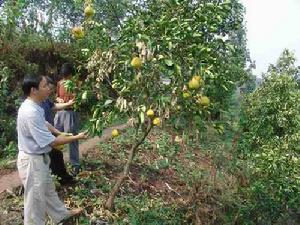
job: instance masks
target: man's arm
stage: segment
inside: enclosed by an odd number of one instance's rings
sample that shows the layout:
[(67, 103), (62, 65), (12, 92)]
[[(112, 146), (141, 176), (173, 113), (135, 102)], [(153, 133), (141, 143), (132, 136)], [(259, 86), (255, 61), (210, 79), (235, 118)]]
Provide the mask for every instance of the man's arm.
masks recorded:
[[(56, 136), (58, 137), (59, 136), (70, 137), (74, 137), (73, 134), (69, 133), (67, 133), (61, 132), (49, 123), (46, 120), (46, 125), (50, 132)], [(59, 138), (59, 139), (51, 143), (50, 146), (58, 150), (64, 149), (63, 148), (63, 144), (59, 144), (62, 140), (63, 142), (65, 141), (69, 141), (66, 143), (70, 143), (70, 139), (61, 138)], [(71, 139), (72, 140), (79, 140), (75, 138), (77, 137), (74, 138), (76, 139), (72, 138)], [(88, 136), (81, 138), (82, 139), (86, 138)]]
[(57, 81), (56, 92), (56, 101), (59, 103), (64, 103), (64, 100), (63, 99), (59, 97), (60, 90), (61, 80), (58, 82)]
[(70, 100), (66, 103), (60, 103), (62, 102), (56, 103), (55, 103), (53, 107), (52, 108), (52, 109), (57, 111), (58, 110), (62, 110), (70, 107), (71, 106), (76, 102), (74, 101), (76, 100), (72, 99)]
[[(89, 136), (84, 132), (80, 133), (77, 135), (65, 136), (67, 135), (60, 135), (56, 137), (51, 133), (48, 127), (44, 117), (41, 113), (37, 112), (30, 115), (29, 115), (27, 119), (27, 123), (29, 131), (33, 138), (39, 146), (41, 148), (43, 148), (49, 145), (49, 146), (53, 147), (57, 145), (61, 145), (70, 143), (74, 141), (82, 139), (85, 139)], [(50, 128), (51, 130), (51, 126), (49, 126)]]
[(56, 147), (54, 146), (60, 145), (67, 144), (77, 140), (84, 139), (85, 139), (89, 136), (85, 133), (87, 132), (82, 132), (77, 135), (67, 136), (61, 135), (56, 137), (54, 141), (49, 145), (52, 147)]
[(63, 133), (61, 132), (48, 122), (46, 120), (46, 125), (49, 131), (56, 136), (60, 135)]

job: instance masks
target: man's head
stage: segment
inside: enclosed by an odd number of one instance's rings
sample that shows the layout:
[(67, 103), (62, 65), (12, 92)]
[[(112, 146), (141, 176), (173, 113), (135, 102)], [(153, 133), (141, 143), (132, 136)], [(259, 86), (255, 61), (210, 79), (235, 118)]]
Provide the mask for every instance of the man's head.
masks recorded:
[(24, 78), (22, 85), (22, 89), (25, 96), (25, 97), (29, 97), (38, 102), (42, 102), (43, 101), (49, 97), (49, 88), (48, 83), (46, 77), (42, 76), (33, 75), (29, 75)]
[(49, 87), (49, 93), (50, 91), (49, 95), (51, 95), (54, 90), (55, 86), (55, 83), (51, 77), (47, 76), (46, 77), (47, 83)]
[(72, 64), (68, 63), (64, 63), (61, 68), (60, 73), (63, 77), (64, 78), (68, 78), (72, 77), (72, 76), (74, 73), (74, 69)]

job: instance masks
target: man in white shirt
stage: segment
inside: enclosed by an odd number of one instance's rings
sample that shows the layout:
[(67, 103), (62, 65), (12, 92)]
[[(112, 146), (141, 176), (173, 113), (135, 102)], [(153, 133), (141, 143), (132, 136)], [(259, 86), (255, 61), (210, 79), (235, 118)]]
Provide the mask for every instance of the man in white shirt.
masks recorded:
[(17, 120), (18, 144), (19, 153), (17, 163), (19, 174), (24, 186), (24, 225), (44, 225), (46, 215), (50, 216), (55, 223), (59, 223), (71, 217), (81, 213), (83, 209), (68, 210), (62, 201), (60, 201), (56, 192), (54, 184), (51, 177), (49, 167), (50, 159), (48, 154), (53, 146), (65, 144), (82, 139), (88, 138), (84, 132), (74, 136), (60, 136), (56, 137), (51, 134), (46, 125), (43, 109), (39, 106), (41, 102), (49, 97), (49, 87), (46, 78), (42, 76), (28, 76), (23, 80), (22, 89), (26, 99), (19, 108)]

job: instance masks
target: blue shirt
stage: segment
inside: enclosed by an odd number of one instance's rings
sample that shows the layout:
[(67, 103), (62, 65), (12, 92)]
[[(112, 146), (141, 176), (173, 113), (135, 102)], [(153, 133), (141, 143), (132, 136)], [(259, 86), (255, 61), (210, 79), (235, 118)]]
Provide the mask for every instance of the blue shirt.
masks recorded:
[(17, 123), (18, 143), (18, 147), (19, 151), (23, 151), (29, 154), (41, 154), (50, 152), (51, 150), (50, 144), (55, 140), (55, 136), (53, 136), (46, 126), (46, 123), (44, 115), (44, 110), (40, 106), (30, 99), (26, 99), (21, 105), (18, 111)]
[(54, 107), (54, 103), (51, 100), (47, 99), (40, 104), (41, 108), (45, 109), (44, 110), (45, 118), (46, 121), (52, 125), (54, 125), (54, 117), (52, 108)]

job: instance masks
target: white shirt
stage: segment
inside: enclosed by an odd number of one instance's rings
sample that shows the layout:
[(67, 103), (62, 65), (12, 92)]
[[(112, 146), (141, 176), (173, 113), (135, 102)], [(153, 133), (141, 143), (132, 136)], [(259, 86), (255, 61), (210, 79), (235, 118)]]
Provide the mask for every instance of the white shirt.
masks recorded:
[(44, 110), (40, 106), (30, 99), (26, 99), (21, 105), (18, 111), (17, 123), (18, 143), (18, 147), (19, 151), (22, 151), (29, 154), (40, 154), (47, 153), (51, 151), (51, 147), (49, 145), (54, 141), (55, 137), (51, 133), (46, 126), (46, 123), (44, 115)]

